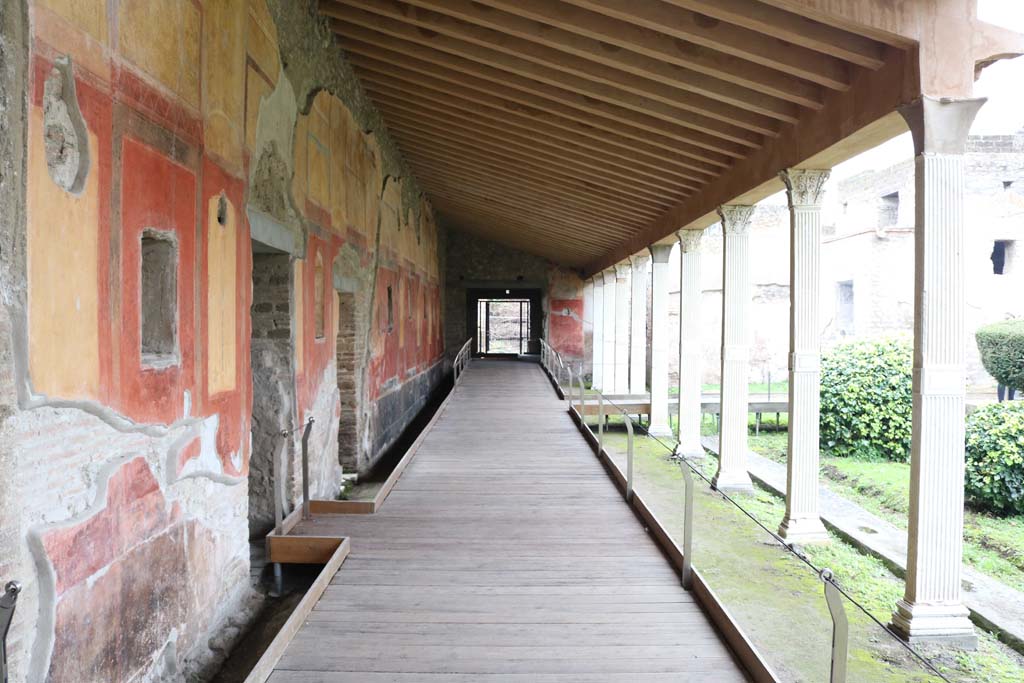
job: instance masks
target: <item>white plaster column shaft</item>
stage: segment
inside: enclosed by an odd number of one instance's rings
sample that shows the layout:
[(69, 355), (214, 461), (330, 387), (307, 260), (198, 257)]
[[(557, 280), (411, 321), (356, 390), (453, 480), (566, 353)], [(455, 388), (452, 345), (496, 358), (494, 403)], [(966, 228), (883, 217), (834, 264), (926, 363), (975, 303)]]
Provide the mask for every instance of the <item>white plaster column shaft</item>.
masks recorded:
[(717, 488), (728, 491), (752, 491), (752, 483), (747, 469), (748, 429), (748, 392), (750, 325), (750, 306), (749, 225), (754, 206), (727, 205), (719, 208), (723, 233), (723, 304), (721, 358), (721, 413), (719, 437), (719, 466), (713, 481)]
[(592, 342), (592, 387), (596, 389), (602, 389), (603, 373), (603, 345), (604, 331), (603, 327), (604, 313), (604, 279), (602, 274), (598, 274), (592, 277), (593, 293), (593, 319)]
[(603, 292), (604, 311), (603, 315), (602, 378), (601, 391), (607, 394), (614, 393), (615, 389), (615, 328), (616, 306), (616, 279), (614, 267), (601, 272), (604, 283)]
[(925, 97), (900, 111), (913, 133), (915, 149), (916, 209), (915, 258), (915, 300), (910, 509), (908, 523), (908, 549), (905, 595), (897, 604), (891, 622), (896, 631), (910, 640), (954, 640), (971, 646), (977, 639), (961, 594), (964, 476), (965, 372), (964, 148), (971, 123), (984, 100), (938, 100)]
[(645, 394), (647, 389), (647, 292), (648, 278), (647, 265), (650, 259), (646, 254), (631, 256), (632, 274), (630, 354), (629, 375), (629, 394)]
[(678, 233), (680, 248), (679, 384), (678, 425), (679, 453), (690, 459), (705, 457), (701, 442), (702, 346), (700, 315), (702, 300), (701, 271), (701, 248), (702, 230), (685, 230)]
[(615, 332), (615, 364), (614, 393), (625, 394), (629, 392), (629, 360), (630, 346), (629, 342), (630, 328), (630, 285), (629, 281), (630, 267), (629, 262), (615, 265), (616, 277)]
[(819, 467), (820, 373), (820, 331), (819, 308), (820, 286), (821, 201), (829, 170), (790, 169), (780, 174), (786, 186), (790, 215), (790, 300), (789, 389), (788, 407), (789, 411), (786, 512), (778, 533), (791, 542), (803, 544), (828, 541), (828, 535), (818, 513)]
[(672, 436), (668, 407), (668, 306), (669, 302), (668, 289), (668, 263), (672, 245), (657, 245), (650, 246), (651, 258), (652, 301), (651, 340), (652, 359), (651, 368), (651, 409), (649, 433), (656, 436)]

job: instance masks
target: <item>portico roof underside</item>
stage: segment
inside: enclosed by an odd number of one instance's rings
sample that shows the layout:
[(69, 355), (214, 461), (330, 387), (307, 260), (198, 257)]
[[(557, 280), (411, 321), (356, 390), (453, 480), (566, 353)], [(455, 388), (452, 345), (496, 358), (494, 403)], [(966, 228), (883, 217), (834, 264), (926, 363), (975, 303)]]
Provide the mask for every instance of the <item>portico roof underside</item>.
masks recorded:
[[(924, 16), (904, 7), (899, 17), (886, 16), (882, 0), (861, 0), (862, 7), (831, 15), (824, 0), (321, 0), (320, 7), (429, 199), (445, 223), (591, 274), (682, 230), (713, 224), (717, 207), (726, 203), (752, 203), (782, 188), (778, 172), (791, 167), (827, 168), (907, 129), (895, 111), (927, 91), (932, 74), (922, 75), (922, 42), (906, 26), (921, 28)], [(973, 0), (935, 0), (934, 4), (964, 6), (966, 24), (986, 37), (961, 39), (969, 69), (1017, 39), (973, 19)]]

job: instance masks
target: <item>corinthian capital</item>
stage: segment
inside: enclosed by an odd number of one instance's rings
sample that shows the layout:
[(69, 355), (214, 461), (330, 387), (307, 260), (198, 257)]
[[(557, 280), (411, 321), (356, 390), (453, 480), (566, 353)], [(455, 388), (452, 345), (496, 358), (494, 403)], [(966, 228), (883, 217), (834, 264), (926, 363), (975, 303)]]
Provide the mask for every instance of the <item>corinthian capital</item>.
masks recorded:
[(744, 205), (722, 205), (716, 210), (720, 216), (724, 234), (745, 234), (748, 230), (751, 218), (754, 210), (754, 206)]
[(681, 253), (692, 253), (699, 252), (701, 247), (704, 232), (703, 228), (699, 230), (681, 230), (677, 232)]
[(786, 187), (790, 207), (820, 206), (824, 191), (824, 186), (830, 175), (830, 170), (802, 169), (786, 169), (779, 174)]

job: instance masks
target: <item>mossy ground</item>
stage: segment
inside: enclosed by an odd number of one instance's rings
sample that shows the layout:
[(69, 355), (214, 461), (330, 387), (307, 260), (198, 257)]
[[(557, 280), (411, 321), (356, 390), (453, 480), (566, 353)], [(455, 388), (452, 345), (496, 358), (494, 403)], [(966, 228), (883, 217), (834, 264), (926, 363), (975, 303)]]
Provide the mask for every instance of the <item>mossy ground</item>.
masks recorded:
[[(910, 464), (885, 461), (870, 461), (823, 455), (821, 462), (821, 472), (824, 480), (832, 490), (901, 528), (906, 528), (909, 505)], [(1024, 591), (1024, 516), (998, 517), (969, 510), (965, 510), (964, 546), (964, 560), (966, 564), (1020, 591)], [(787, 436), (785, 431), (778, 432), (762, 431), (760, 435), (750, 437), (750, 448), (756, 452), (781, 463), (785, 463)]]
[[(818, 681), (828, 680), (831, 622), (823, 597), (821, 581), (809, 567), (781, 548), (777, 541), (698, 479), (695, 499), (694, 564), (736, 620), (783, 680)], [(815, 565), (831, 567), (841, 585), (883, 623), (888, 622), (893, 605), (903, 591), (903, 583), (880, 562), (833, 536), (829, 545), (805, 548), (806, 555)], [(849, 681), (893, 682), (937, 680), (887, 633), (851, 604), (847, 604), (851, 630)], [(682, 502), (683, 481), (679, 466), (670, 460), (664, 446), (653, 439), (640, 436), (635, 445), (636, 489), (675, 538), (681, 538), (683, 517)], [(990, 683), (1017, 683), (1024, 678), (1024, 659), (989, 635), (981, 632), (978, 651), (968, 653), (950, 649), (931, 649), (925, 654), (951, 680)], [(736, 500), (772, 531), (778, 527), (784, 513), (784, 501), (758, 488), (753, 495), (736, 496)], [(613, 427), (605, 439), (610, 451), (625, 453), (625, 433)], [(710, 456), (699, 467), (710, 477), (718, 463)]]

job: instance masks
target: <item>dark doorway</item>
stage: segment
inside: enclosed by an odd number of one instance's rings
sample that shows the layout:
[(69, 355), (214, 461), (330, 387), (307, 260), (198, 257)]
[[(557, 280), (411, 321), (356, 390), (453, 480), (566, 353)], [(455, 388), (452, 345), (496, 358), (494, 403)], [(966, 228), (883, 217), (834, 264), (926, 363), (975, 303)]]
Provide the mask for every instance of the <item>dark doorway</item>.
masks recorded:
[(292, 428), (293, 420), (293, 381), (292, 366), (293, 352), (292, 327), (292, 264), (290, 255), (253, 240), (253, 278), (251, 358), (253, 396), (252, 419), (252, 449), (249, 472), (249, 526), (251, 538), (263, 537), (275, 524), (274, 490), (283, 486), (283, 481), (274, 481), (274, 461), (279, 461), (282, 470), (287, 462), (287, 440), (281, 437), (281, 430)]
[(539, 288), (472, 288), (466, 290), (467, 300), (467, 329), (471, 331), (474, 339), (473, 351), (476, 356), (491, 355), (513, 356), (539, 353), (543, 325), (542, 292)]
[(480, 355), (521, 355), (527, 353), (531, 337), (530, 328), (530, 301), (526, 299), (480, 299), (477, 303), (477, 326), (476, 337), (478, 341)]

